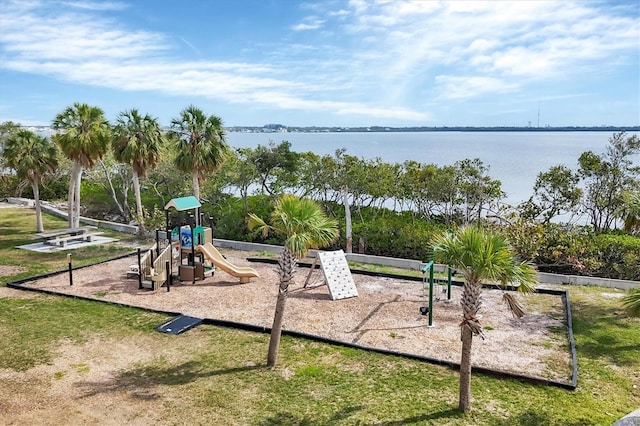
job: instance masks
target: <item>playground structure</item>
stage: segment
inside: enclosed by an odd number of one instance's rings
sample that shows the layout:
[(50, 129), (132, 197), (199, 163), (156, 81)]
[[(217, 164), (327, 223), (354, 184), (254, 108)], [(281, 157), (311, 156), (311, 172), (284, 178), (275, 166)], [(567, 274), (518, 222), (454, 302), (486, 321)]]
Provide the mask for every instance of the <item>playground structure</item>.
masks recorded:
[[(423, 274), (423, 289), (425, 291), (428, 283), (428, 306), (420, 306), (420, 313), (423, 315), (428, 315), (428, 327), (434, 327), (433, 320), (434, 299), (435, 285), (439, 284), (442, 288), (442, 293), (447, 293), (447, 301), (451, 301), (452, 296), (451, 291), (452, 276), (456, 273), (450, 266), (446, 265), (447, 273), (447, 277), (446, 281), (444, 280), (434, 278), (434, 271), (435, 265), (433, 261), (431, 261), (423, 265), (421, 271)], [(440, 301), (440, 294), (435, 295), (436, 302)]]
[(195, 252), (203, 255), (205, 260), (211, 262), (214, 266), (235, 277), (240, 278), (240, 283), (248, 283), (251, 277), (259, 277), (258, 271), (250, 267), (239, 267), (228, 262), (220, 252), (214, 247), (212, 243), (208, 242), (203, 245), (199, 245), (195, 248)]
[[(358, 297), (358, 292), (356, 287), (343, 250), (329, 252), (321, 251), (316, 251), (316, 256), (304, 283), (304, 288), (314, 288), (323, 285), (327, 285), (331, 299), (336, 300), (354, 297)], [(309, 281), (314, 272), (318, 259), (320, 262), (320, 268), (323, 275), (323, 279), (309, 287)]]
[[(250, 278), (259, 276), (257, 272), (250, 268), (240, 268), (227, 262), (212, 244), (213, 238), (212, 228), (203, 226), (203, 215), (200, 211), (201, 203), (193, 196), (171, 199), (164, 207), (166, 225), (164, 230), (156, 230), (156, 241), (144, 254), (139, 248), (137, 265), (131, 265), (128, 275), (138, 275), (139, 289), (147, 289), (156, 290), (164, 285), (169, 292), (174, 278), (182, 282), (190, 282), (194, 285), (196, 280), (201, 280), (214, 275), (216, 266), (240, 280), (241, 284), (248, 282)], [(177, 213), (172, 215), (172, 209)]]

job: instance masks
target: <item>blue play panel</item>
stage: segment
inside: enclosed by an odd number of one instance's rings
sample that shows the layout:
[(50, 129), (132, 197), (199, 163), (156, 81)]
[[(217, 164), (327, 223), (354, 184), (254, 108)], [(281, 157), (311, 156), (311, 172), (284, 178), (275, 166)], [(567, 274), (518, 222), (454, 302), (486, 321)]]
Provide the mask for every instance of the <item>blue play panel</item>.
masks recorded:
[(181, 315), (158, 326), (154, 329), (157, 331), (170, 334), (179, 334), (184, 332), (202, 323), (203, 320), (199, 318), (189, 316)]

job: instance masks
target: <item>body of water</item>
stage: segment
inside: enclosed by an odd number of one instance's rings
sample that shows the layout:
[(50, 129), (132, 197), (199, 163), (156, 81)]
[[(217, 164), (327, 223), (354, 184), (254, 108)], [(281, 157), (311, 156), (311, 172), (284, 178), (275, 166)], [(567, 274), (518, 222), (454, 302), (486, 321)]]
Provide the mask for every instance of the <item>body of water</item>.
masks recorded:
[(227, 139), (232, 148), (255, 147), (268, 144), (270, 140), (277, 144), (285, 140), (291, 143), (291, 150), (298, 152), (313, 152), (319, 155), (333, 155), (336, 150), (344, 148), (347, 154), (368, 159), (380, 158), (387, 163), (402, 163), (410, 159), (424, 164), (451, 165), (459, 160), (479, 158), (489, 169), (490, 176), (501, 181), (503, 190), (508, 194), (504, 202), (512, 204), (520, 203), (531, 196), (537, 175), (555, 165), (564, 165), (574, 170), (578, 169), (578, 159), (583, 152), (590, 150), (598, 154), (603, 154), (613, 133), (607, 132), (419, 132), (411, 133), (400, 132), (396, 133), (228, 133)]

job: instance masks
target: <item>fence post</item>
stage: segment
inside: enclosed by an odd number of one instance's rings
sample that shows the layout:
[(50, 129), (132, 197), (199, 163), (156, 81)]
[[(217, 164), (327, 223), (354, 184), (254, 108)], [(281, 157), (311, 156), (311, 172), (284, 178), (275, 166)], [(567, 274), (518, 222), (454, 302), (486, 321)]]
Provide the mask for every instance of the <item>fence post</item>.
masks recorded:
[(142, 274), (141, 255), (141, 250), (138, 246), (137, 252), (138, 262), (138, 272), (139, 290), (140, 290), (143, 288), (142, 283)]
[(69, 281), (71, 287), (73, 285), (72, 268), (72, 256), (71, 254), (67, 254), (68, 265), (69, 277)]

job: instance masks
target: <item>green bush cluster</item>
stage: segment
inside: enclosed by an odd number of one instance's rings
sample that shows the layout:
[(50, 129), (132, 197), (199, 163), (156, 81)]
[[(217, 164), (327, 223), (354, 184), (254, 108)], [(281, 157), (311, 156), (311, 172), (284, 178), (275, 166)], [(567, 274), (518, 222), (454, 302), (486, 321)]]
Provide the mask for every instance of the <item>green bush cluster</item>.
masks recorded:
[(381, 256), (394, 257), (426, 261), (432, 259), (432, 249), (430, 243), (435, 235), (446, 230), (446, 227), (422, 220), (414, 220), (408, 215), (394, 214), (375, 218), (365, 223), (356, 223), (353, 227), (353, 237), (354, 251), (358, 251), (360, 238), (364, 243), (365, 253)]
[[(561, 274), (593, 276), (618, 279), (640, 280), (640, 238), (614, 231), (606, 234), (595, 234), (591, 227), (551, 223), (543, 224), (535, 222), (518, 221), (502, 228), (520, 257), (533, 262), (541, 271)], [(352, 211), (352, 245), (354, 254), (361, 252), (361, 241), (366, 254), (429, 261), (432, 255), (431, 241), (435, 235), (447, 231), (447, 226), (436, 221), (428, 221), (414, 217), (410, 212), (400, 213), (385, 209), (369, 207)], [(218, 238), (282, 245), (283, 241), (272, 235), (266, 237), (247, 231), (245, 209), (242, 200), (231, 197), (225, 200), (205, 207), (206, 211), (215, 218), (214, 236)], [(271, 198), (264, 196), (252, 196), (247, 199), (247, 210), (265, 218), (272, 212)], [(325, 204), (328, 213), (337, 218), (340, 224), (340, 239), (330, 249), (346, 248), (346, 238), (344, 208), (338, 204)]]
[(640, 280), (640, 238), (614, 231), (607, 233), (596, 234), (590, 226), (573, 226), (551, 223), (544, 224), (536, 223), (527, 223), (520, 221), (505, 228), (507, 235), (521, 257), (535, 263), (540, 271), (564, 274), (592, 276), (607, 278), (633, 280)]

